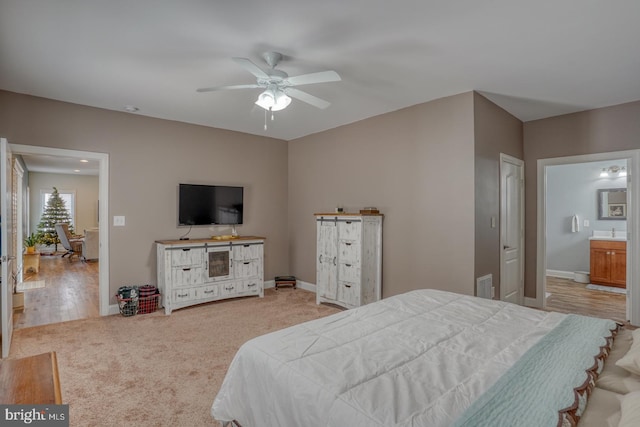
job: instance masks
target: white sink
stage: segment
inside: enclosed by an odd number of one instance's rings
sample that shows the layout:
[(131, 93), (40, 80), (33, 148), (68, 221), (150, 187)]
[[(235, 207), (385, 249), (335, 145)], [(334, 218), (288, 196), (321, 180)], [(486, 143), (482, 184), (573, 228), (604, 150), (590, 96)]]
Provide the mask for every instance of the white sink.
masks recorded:
[(627, 230), (616, 230), (614, 236), (611, 230), (607, 231), (598, 230), (594, 230), (592, 236), (588, 240), (606, 240), (623, 241), (627, 241)]

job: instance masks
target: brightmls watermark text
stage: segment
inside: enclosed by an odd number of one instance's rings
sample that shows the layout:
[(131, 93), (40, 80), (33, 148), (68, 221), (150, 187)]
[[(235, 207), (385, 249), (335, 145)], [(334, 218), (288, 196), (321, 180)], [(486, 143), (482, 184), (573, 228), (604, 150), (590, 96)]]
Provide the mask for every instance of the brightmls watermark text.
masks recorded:
[(2, 426), (27, 426), (50, 427), (69, 427), (69, 404), (65, 405), (0, 405), (0, 419)]

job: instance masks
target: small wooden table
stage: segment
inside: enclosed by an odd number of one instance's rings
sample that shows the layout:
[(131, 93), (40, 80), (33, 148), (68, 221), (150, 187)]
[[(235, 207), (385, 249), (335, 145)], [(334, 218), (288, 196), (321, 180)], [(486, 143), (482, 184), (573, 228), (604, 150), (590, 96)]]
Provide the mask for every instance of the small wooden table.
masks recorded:
[(55, 351), (34, 356), (17, 359), (8, 359), (0, 361), (0, 403), (5, 404), (62, 404), (56, 354)]
[(32, 270), (36, 273), (40, 272), (39, 271), (40, 261), (40, 252), (36, 251), (32, 253), (25, 252), (23, 255), (23, 266), (25, 274)]

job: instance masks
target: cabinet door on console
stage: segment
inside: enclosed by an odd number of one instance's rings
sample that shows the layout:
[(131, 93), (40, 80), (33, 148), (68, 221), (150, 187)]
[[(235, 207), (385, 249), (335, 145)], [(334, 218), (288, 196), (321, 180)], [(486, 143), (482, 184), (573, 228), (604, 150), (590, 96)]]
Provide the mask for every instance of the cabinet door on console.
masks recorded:
[(333, 299), (337, 299), (337, 238), (338, 234), (337, 229), (337, 225), (335, 221), (317, 221), (317, 260), (316, 281), (318, 294), (323, 297)]

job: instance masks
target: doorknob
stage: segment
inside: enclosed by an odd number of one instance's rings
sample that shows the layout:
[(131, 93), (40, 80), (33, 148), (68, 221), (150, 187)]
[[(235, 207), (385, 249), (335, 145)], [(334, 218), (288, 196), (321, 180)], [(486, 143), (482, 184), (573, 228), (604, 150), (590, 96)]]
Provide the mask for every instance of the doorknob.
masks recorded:
[(505, 251), (507, 249), (511, 249), (511, 247), (507, 245), (504, 245), (503, 248)]

